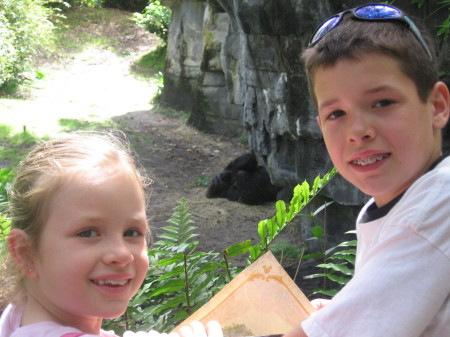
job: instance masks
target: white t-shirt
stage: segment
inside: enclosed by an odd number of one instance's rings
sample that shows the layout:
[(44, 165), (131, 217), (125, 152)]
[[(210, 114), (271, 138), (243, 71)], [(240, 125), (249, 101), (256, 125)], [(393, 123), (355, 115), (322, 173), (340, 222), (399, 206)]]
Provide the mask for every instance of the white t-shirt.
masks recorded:
[(118, 337), (112, 332), (108, 332), (101, 330), (99, 335), (83, 334), (83, 332), (72, 327), (63, 326), (53, 322), (42, 322), (20, 327), (20, 324), (23, 311), (23, 307), (12, 306), (11, 304), (7, 306), (0, 319), (0, 337), (60, 337), (66, 334), (74, 333), (78, 333), (82, 334), (82, 337), (96, 337), (100, 336), (105, 337)]
[(371, 200), (362, 210), (357, 221), (358, 246), (354, 278), (333, 298), (328, 306), (320, 310), (301, 324), (308, 337), (379, 337), (383, 336), (396, 337), (450, 337), (450, 160), (448, 156), (434, 168), (419, 179), (412, 185), (386, 215), (372, 221), (364, 222), (369, 208), (375, 201)]

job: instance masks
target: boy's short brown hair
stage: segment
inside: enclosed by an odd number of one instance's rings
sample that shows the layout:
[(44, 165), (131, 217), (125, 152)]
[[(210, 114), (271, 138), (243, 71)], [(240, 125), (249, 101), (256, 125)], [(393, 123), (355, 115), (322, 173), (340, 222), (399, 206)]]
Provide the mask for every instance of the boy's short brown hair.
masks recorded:
[(428, 55), (416, 37), (410, 30), (407, 25), (400, 22), (390, 21), (362, 21), (346, 15), (339, 24), (329, 32), (315, 45), (306, 49), (302, 54), (302, 58), (308, 78), (310, 94), (317, 106), (317, 101), (315, 96), (313, 78), (315, 72), (318, 68), (332, 66), (338, 61), (344, 59), (356, 59), (368, 53), (378, 53), (393, 57), (399, 62), (401, 71), (415, 83), (420, 98), (424, 103), (435, 83), (439, 80), (434, 46), (430, 37), (423, 28), (419, 28), (432, 54), (432, 60)]

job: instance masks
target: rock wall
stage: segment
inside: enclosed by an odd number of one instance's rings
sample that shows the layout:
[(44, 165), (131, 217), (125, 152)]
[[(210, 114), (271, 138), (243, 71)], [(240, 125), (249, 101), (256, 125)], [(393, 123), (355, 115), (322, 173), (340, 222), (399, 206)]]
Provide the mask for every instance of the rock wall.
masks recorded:
[[(260, 162), (268, 168), (272, 181), (276, 185), (289, 188), (306, 179), (311, 182), (316, 175), (326, 173), (332, 166), (316, 122), (316, 113), (308, 94), (307, 85), (299, 55), (306, 46), (312, 32), (323, 19), (346, 8), (368, 3), (368, 1), (351, 1), (314, 0), (166, 0), (165, 4), (172, 8), (173, 18), (169, 31), (168, 54), (162, 98), (163, 103), (175, 108), (192, 112), (188, 123), (204, 131), (232, 136), (246, 136), (250, 149), (254, 151)], [(367, 198), (340, 177), (331, 182), (324, 192), (324, 198), (331, 198), (340, 204), (354, 206), (335, 218), (336, 222), (353, 220), (356, 212)], [(438, 10), (439, 2), (430, 0), (420, 9), (408, 0), (397, 0), (394, 4), (417, 17), (427, 17), (426, 26), (434, 27), (443, 22), (448, 12)], [(438, 41), (441, 68), (450, 72), (450, 51), (448, 42)]]

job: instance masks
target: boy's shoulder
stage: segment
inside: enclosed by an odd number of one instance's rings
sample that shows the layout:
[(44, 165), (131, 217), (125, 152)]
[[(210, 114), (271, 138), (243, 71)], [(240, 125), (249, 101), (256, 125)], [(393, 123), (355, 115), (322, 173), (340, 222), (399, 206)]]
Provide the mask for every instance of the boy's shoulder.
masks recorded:
[(431, 170), (414, 182), (401, 198), (396, 205), (392, 208), (383, 221), (386, 226), (399, 226), (411, 230), (418, 235), (431, 242), (442, 251), (450, 258), (450, 225), (450, 207), (448, 207), (450, 200), (450, 157), (448, 156), (441, 161)]

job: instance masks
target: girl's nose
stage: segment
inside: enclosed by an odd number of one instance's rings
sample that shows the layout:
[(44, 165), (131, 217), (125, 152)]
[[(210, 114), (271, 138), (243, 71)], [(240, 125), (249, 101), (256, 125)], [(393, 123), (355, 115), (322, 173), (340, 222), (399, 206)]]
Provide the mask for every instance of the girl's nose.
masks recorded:
[(119, 266), (125, 266), (134, 261), (134, 257), (131, 251), (126, 242), (122, 240), (115, 240), (107, 245), (106, 251), (103, 258), (105, 264)]

